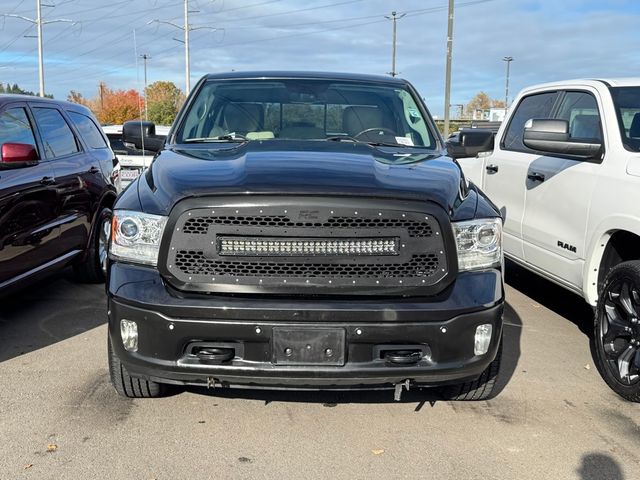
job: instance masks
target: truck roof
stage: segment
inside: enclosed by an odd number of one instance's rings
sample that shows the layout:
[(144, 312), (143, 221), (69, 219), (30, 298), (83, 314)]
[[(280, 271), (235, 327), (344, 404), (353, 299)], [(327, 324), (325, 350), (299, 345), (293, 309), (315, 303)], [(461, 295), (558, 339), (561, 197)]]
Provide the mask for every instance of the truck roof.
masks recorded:
[(357, 81), (381, 83), (400, 85), (407, 84), (406, 80), (395, 77), (381, 75), (335, 72), (296, 71), (248, 71), (244, 72), (229, 72), (204, 75), (208, 79), (299, 79), (314, 79), (337, 80)]
[(640, 77), (629, 77), (627, 78), (610, 78), (588, 79), (574, 79), (551, 82), (529, 86), (522, 90), (526, 92), (529, 91), (554, 87), (565, 88), (575, 86), (584, 86), (601, 87), (603, 84), (607, 86), (617, 87), (640, 86)]

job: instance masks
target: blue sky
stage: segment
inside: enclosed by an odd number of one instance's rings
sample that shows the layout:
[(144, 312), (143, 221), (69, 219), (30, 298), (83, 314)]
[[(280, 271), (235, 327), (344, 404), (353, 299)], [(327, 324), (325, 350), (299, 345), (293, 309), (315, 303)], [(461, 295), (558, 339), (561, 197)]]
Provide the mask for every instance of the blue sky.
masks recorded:
[[(398, 47), (397, 70), (417, 87), (435, 115), (443, 114), (447, 10), (447, 0), (190, 0), (192, 26), (205, 27), (191, 32), (192, 86), (203, 73), (236, 70), (287, 69), (344, 71), (385, 74), (391, 67), (391, 22), (383, 18), (393, 10), (408, 14), (398, 22)], [(504, 98), (505, 72), (504, 56), (514, 56), (511, 66), (511, 99), (519, 89), (531, 84), (568, 78), (640, 76), (640, 3), (636, 0), (456, 0), (452, 95), (451, 104), (467, 103), (480, 89), (495, 98)], [(145, 52), (152, 57), (148, 63), (148, 81), (171, 80), (184, 87), (184, 46), (172, 38), (181, 38), (183, 32), (166, 24), (150, 23), (153, 19), (183, 23), (183, 0), (45, 0), (44, 20), (73, 19), (78, 24), (52, 23), (44, 26), (46, 91), (64, 99), (71, 89), (90, 97), (96, 94), (98, 81), (105, 81), (111, 88), (143, 88), (142, 62), (135, 57)], [(0, 81), (15, 83), (34, 92), (38, 89), (37, 48), (34, 26), (17, 18), (0, 19)], [(35, 17), (35, 0), (1, 0), (0, 13)]]

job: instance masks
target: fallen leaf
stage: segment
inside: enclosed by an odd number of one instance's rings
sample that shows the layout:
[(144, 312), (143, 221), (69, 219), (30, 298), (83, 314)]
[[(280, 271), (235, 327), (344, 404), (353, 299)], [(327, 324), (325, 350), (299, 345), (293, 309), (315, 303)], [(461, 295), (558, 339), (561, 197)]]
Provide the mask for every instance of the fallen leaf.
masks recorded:
[(25, 470), (30, 468), (33, 467), (33, 464), (26, 464), (24, 467)]
[(47, 452), (55, 452), (57, 450), (58, 446), (55, 444), (48, 444), (47, 448)]
[(372, 452), (375, 455), (380, 455), (384, 453), (386, 451), (383, 449), (373, 449)]

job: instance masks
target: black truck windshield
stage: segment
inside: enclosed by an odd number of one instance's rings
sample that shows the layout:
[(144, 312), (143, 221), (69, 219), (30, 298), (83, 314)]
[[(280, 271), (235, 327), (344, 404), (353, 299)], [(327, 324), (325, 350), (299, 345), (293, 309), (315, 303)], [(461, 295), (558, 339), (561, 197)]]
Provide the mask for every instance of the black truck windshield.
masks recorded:
[(410, 91), (401, 86), (349, 81), (337, 81), (308, 79), (258, 80), (210, 80), (203, 85), (186, 114), (177, 135), (177, 143), (194, 143), (267, 140), (275, 139), (348, 141), (407, 147), (436, 148), (436, 143), (432, 131)]
[(640, 87), (613, 87), (611, 91), (617, 114), (623, 143), (628, 150), (636, 152), (640, 152)]

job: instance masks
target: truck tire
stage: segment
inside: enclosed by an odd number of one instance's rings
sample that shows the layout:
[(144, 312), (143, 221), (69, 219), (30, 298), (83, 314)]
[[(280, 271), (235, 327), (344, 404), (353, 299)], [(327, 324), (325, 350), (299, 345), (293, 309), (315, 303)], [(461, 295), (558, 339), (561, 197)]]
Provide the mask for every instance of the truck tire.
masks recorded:
[(476, 401), (487, 400), (495, 397), (498, 393), (495, 389), (496, 382), (500, 368), (502, 356), (502, 339), (501, 339), (499, 348), (495, 358), (477, 379), (459, 384), (444, 387), (441, 392), (445, 400), (468, 401)]
[(107, 255), (111, 232), (111, 227), (112, 209), (104, 207), (100, 210), (96, 219), (96, 224), (90, 240), (88, 250), (82, 261), (74, 263), (74, 270), (77, 278), (84, 283), (101, 283), (105, 281), (106, 275)]
[(119, 359), (113, 350), (110, 337), (108, 339), (108, 354), (110, 379), (116, 391), (122, 396), (130, 398), (155, 398), (165, 396), (167, 392), (167, 386), (159, 383), (130, 376), (128, 372)]
[(640, 261), (626, 261), (611, 269), (606, 278), (600, 293), (596, 310), (594, 342), (594, 358), (597, 369), (604, 380), (612, 390), (629, 401), (640, 402)]

